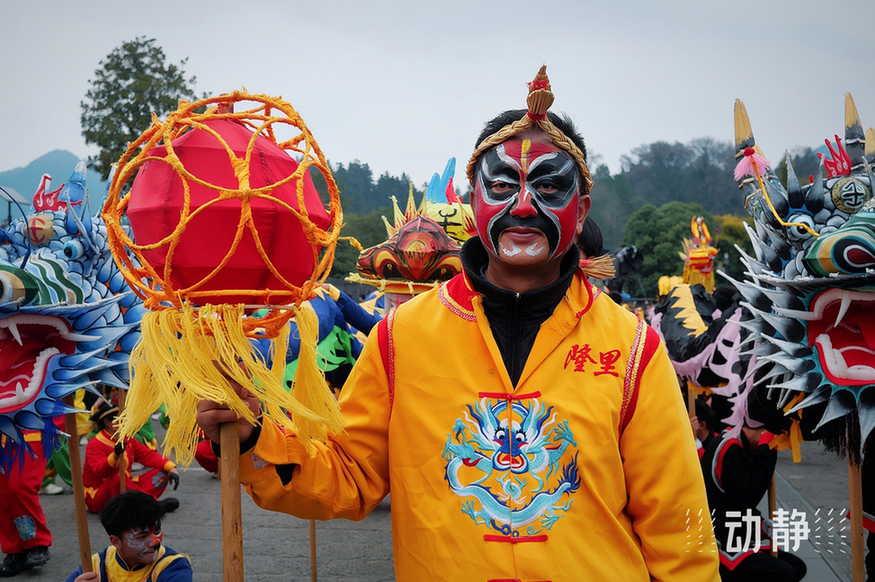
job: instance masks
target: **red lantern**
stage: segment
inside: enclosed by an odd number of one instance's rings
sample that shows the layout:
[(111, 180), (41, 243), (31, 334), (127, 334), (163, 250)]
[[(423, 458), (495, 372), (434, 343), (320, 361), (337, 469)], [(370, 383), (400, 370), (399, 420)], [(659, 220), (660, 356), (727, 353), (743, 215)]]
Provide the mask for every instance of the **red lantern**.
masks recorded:
[[(326, 438), (328, 431), (340, 430), (342, 419), (331, 392), (324, 383), (315, 360), (316, 317), (301, 307), (329, 273), (342, 219), (339, 195), (323, 153), (296, 111), (282, 99), (236, 92), (191, 103), (185, 102), (162, 123), (155, 121), (121, 158), (104, 206), (107, 242), (124, 277), (149, 311), (141, 321), (142, 337), (130, 356), (133, 372), (128, 406), (120, 430), (131, 435), (162, 402), (174, 419), (164, 444), (177, 451), (182, 462), (190, 460), (198, 435), (193, 412), (199, 399), (208, 398), (225, 402), (243, 417), (252, 420), (252, 414), (236, 395), (224, 374), (232, 375), (239, 383), (251, 383), (269, 418), (295, 429), (304, 441)], [(312, 365), (299, 368), (291, 395), (282, 377), (283, 357), (270, 363), (251, 345), (250, 337), (272, 339), (272, 353), (285, 354), (289, 319), (297, 315), (302, 344), (313, 343)], [(316, 168), (327, 183), (330, 199), (327, 211), (307, 171)], [(246, 316), (250, 303), (267, 306), (266, 314), (258, 318)], [(293, 138), (277, 142), (274, 127), (293, 131)], [(234, 112), (233, 103), (256, 103), (254, 109)], [(317, 374), (302, 380), (301, 369)], [(131, 191), (124, 195), (124, 185), (132, 180)], [(296, 415), (294, 427), (286, 412)]]
[[(236, 249), (217, 273), (199, 286), (231, 251), (242, 214), (242, 200), (231, 197), (221, 200), (223, 190), (234, 191), (242, 188), (225, 146), (243, 161), (254, 134), (243, 123), (232, 119), (216, 119), (204, 122), (205, 128), (192, 129), (172, 141), (169, 148), (164, 145), (152, 148), (133, 184), (127, 213), (138, 245), (152, 245), (166, 239), (179, 227), (185, 204), (183, 179), (189, 183), (191, 218), (181, 234), (168, 266), (168, 245), (142, 252), (159, 274), (169, 266), (169, 279), (176, 290), (191, 289), (198, 291), (192, 298), (193, 303), (251, 303), (257, 300), (250, 295), (202, 295), (205, 291), (237, 289), (284, 289), (285, 285), (266, 265), (258, 251), (260, 244), (284, 279), (300, 287), (312, 272), (316, 257), (295, 215), (268, 199), (251, 198), (252, 219), (255, 231), (244, 229)], [(299, 164), (267, 137), (257, 135), (248, 162), (248, 188), (255, 190), (271, 187), (293, 175)], [(317, 227), (327, 229), (330, 220), (309, 175), (304, 173), (303, 188), (306, 213)], [(272, 196), (299, 211), (296, 179), (272, 189)], [(165, 160), (174, 153), (192, 179), (180, 174)]]
[[(330, 269), (342, 217), (337, 190), (323, 154), (297, 112), (285, 101), (264, 96), (237, 92), (192, 103), (184, 103), (162, 123), (157, 122), (129, 147), (112, 182), (103, 215), (108, 227), (108, 242), (128, 282), (149, 309), (180, 308), (185, 304), (286, 304), (309, 299)], [(327, 181), (330, 197), (330, 212), (326, 212), (307, 171), (314, 166)], [(292, 128), (298, 135), (277, 143), (273, 127)], [(234, 113), (233, 104), (241, 101), (255, 102), (259, 107)], [(132, 223), (133, 239), (122, 227), (123, 215)], [(123, 185), (137, 174), (130, 193), (122, 195)], [(300, 164), (289, 155), (289, 150), (301, 159)]]

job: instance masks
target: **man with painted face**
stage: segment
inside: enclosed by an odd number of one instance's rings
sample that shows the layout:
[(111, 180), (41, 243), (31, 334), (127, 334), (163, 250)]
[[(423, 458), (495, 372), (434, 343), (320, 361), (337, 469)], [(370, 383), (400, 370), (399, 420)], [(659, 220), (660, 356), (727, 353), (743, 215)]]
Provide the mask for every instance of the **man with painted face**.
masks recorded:
[(165, 514), (164, 508), (148, 494), (130, 489), (110, 499), (100, 512), (101, 523), (109, 536), (110, 546), (92, 557), (92, 571), (83, 573), (81, 566), (68, 577), (66, 582), (93, 582), (130, 580), (156, 582), (192, 582), (192, 569), (188, 557), (162, 545), (163, 535), (161, 520)]
[[(305, 518), (362, 520), (391, 490), (393, 550), (397, 580), (537, 580), (718, 580), (718, 564), (702, 477), (690, 427), (671, 364), (657, 334), (588, 283), (578, 266), (579, 252), (574, 244), (590, 205), (590, 182), (582, 142), (569, 120), (546, 113), (553, 97), (543, 70), (531, 85), (527, 110), (507, 111), (488, 123), (467, 168), (478, 234), (461, 248), (464, 273), (393, 310), (373, 331), (340, 396), (340, 406), (348, 424), (345, 433), (311, 446), (269, 422), (254, 426), (241, 421), (241, 479), (257, 505)], [(199, 402), (198, 420), (205, 433), (216, 443), (219, 423), (239, 420), (225, 405)], [(231, 383), (256, 415), (259, 403), (244, 387)]]

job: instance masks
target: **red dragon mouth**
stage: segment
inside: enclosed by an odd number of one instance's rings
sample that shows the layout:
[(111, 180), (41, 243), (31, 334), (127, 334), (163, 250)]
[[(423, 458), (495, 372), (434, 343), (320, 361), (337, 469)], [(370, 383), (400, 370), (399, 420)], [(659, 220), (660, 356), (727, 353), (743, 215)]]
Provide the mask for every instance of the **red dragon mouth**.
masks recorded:
[(497, 462), (499, 466), (504, 467), (509, 467), (514, 469), (524, 467), (525, 461), (520, 455), (512, 456), (507, 453), (499, 453), (497, 456)]
[(808, 320), (808, 346), (816, 346), (821, 365), (829, 380), (836, 385), (861, 385), (875, 383), (875, 293), (845, 290), (834, 288), (821, 293), (812, 300)]
[(72, 354), (75, 350), (76, 342), (85, 338), (72, 332), (67, 322), (62, 319), (48, 316), (31, 314), (23, 314), (0, 319), (0, 414), (16, 410), (28, 405), (37, 397), (43, 384), (46, 368), (51, 358), (57, 354)]

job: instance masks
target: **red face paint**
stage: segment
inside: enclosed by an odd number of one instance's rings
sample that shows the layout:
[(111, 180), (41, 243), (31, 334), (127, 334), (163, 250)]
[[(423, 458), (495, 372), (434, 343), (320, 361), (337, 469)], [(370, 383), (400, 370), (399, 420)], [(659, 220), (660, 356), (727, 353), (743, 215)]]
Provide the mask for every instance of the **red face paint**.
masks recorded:
[(500, 258), (509, 258), (521, 253), (550, 260), (564, 253), (573, 241), (578, 220), (579, 172), (576, 164), (569, 154), (551, 143), (533, 142), (527, 139), (512, 138), (484, 153), (478, 163), (473, 196), (475, 221), (483, 244), (491, 254)]

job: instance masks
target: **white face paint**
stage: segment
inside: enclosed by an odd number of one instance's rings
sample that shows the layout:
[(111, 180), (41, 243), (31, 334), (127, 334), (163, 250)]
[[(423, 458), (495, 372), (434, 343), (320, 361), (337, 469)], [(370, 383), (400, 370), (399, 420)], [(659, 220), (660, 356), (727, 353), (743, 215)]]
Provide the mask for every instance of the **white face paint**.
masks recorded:
[(529, 256), (535, 257), (539, 255), (546, 249), (546, 245), (537, 243), (534, 243), (526, 248), (526, 254)]
[(129, 565), (138, 564), (146, 564), (154, 562), (157, 558), (163, 535), (159, 524), (154, 527), (144, 530), (138, 528), (126, 531), (122, 537), (120, 547), (117, 545), (117, 550), (124, 561)]
[(509, 243), (511, 248), (509, 250), (503, 243), (499, 242), (499, 247), (502, 253), (503, 254), (508, 257), (513, 257), (523, 251), (518, 247), (512, 242)]

